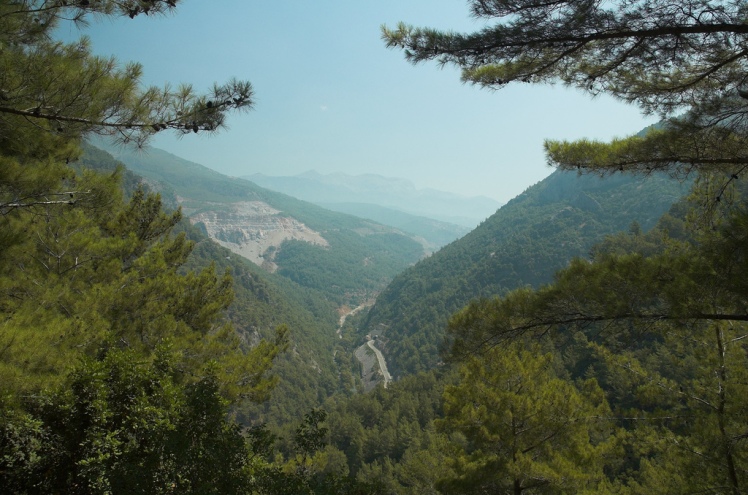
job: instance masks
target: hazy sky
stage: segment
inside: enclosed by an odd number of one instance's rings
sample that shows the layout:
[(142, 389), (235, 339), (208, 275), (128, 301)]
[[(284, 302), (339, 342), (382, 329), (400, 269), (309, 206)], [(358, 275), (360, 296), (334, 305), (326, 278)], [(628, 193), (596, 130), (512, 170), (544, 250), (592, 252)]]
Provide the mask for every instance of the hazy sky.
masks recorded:
[[(92, 38), (95, 53), (143, 63), (145, 84), (190, 82), (199, 91), (234, 77), (251, 81), (257, 94), (256, 108), (249, 113), (229, 116), (229, 129), (214, 137), (190, 136), (180, 139), (159, 134), (153, 145), (231, 176), (258, 172), (270, 175), (292, 175), (313, 169), (321, 172), (370, 173), (410, 179), (420, 188), (431, 187), (467, 195), (485, 195), (505, 202), (551, 173), (541, 148), (544, 139), (608, 138), (631, 135), (655, 120), (643, 118), (637, 108), (605, 98), (592, 98), (577, 91), (556, 87), (517, 85), (493, 92), (462, 84), (456, 68), (441, 69), (434, 64), (410, 65), (399, 51), (385, 49), (379, 26), (404, 21), (411, 24), (463, 31), (479, 29), (483, 24), (470, 18), (465, 0), (290, 0), (266, 1), (232, 0), (185, 0), (173, 17), (95, 21), (81, 32)], [(76, 29), (62, 28), (64, 36), (78, 35)]]

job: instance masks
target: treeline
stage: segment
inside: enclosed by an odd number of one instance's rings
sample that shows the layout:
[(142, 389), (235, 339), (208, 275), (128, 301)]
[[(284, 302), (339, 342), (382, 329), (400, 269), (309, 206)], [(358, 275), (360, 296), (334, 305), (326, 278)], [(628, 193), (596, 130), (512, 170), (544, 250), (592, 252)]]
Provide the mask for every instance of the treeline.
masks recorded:
[[(216, 86), (207, 94), (141, 87), (139, 68), (94, 56), (86, 39), (68, 45), (51, 39), (61, 20), (85, 21), (92, 16), (156, 14), (172, 10), (177, 2), (51, 2), (30, 0), (0, 2), (0, 221), (0, 484), (4, 493), (34, 494), (177, 493), (303, 493), (366, 490), (366, 486), (338, 473), (316, 473), (306, 468), (306, 459), (319, 449), (311, 406), (337, 386), (336, 374), (321, 327), (333, 338), (336, 319), (331, 304), (309, 291), (297, 290), (286, 300), (277, 284), (261, 277), (248, 265), (230, 263), (225, 254), (182, 222), (181, 211), (164, 207), (161, 198), (107, 156), (84, 146), (83, 137), (94, 133), (142, 146), (156, 132), (198, 133), (220, 129), (227, 112), (252, 106), (252, 86), (239, 80)], [(273, 438), (262, 426), (245, 433), (232, 416), (246, 413), (255, 422), (265, 411), (245, 408), (265, 402), (280, 380), (269, 371), (287, 349), (297, 374), (317, 378), (286, 390), (303, 390), (287, 413), (299, 428), (289, 436), (287, 458), (266, 455)]]
[[(213, 242), (192, 226), (185, 218), (173, 227), (174, 234), (183, 234), (193, 245), (189, 255), (177, 271), (182, 274), (213, 267), (217, 272), (230, 274), (233, 298), (223, 313), (231, 323), (245, 346), (254, 346), (263, 339), (273, 339), (276, 327), (286, 326), (289, 351), (276, 356), (272, 369), (267, 374), (275, 379), (275, 392), (264, 402), (242, 401), (233, 406), (235, 416), (243, 424), (267, 423), (275, 426), (296, 424), (307, 412), (320, 405), (328, 396), (354, 387), (358, 370), (354, 363), (343, 363), (333, 358), (332, 348), (340, 343), (334, 331), (338, 323), (336, 305), (321, 293), (298, 285), (281, 276), (270, 274)], [(122, 167), (111, 155), (84, 142), (81, 159), (71, 165), (76, 171), (94, 170), (100, 173), (117, 173), (122, 175), (121, 186), (126, 196), (148, 187), (141, 177)], [(173, 201), (165, 210), (173, 211), (178, 207)], [(346, 375), (346, 379), (341, 381), (340, 374)]]

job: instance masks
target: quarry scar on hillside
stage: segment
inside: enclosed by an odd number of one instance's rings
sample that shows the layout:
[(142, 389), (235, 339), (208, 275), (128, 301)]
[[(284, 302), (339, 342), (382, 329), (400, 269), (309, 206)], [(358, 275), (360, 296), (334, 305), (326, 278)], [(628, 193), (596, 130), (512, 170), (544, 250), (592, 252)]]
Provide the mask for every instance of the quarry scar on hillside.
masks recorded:
[(221, 205), (214, 209), (188, 214), (193, 225), (203, 226), (210, 237), (223, 246), (271, 272), (278, 268), (273, 261), (273, 253), (285, 240), (298, 240), (325, 247), (329, 245), (324, 237), (298, 220), (282, 215), (280, 211), (261, 201), (235, 202), (228, 205)]

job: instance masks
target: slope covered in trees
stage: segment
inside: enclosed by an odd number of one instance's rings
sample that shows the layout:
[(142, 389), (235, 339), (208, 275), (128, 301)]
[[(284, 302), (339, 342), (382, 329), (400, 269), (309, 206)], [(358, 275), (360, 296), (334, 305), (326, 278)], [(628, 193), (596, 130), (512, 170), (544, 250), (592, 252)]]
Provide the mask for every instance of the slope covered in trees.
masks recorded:
[(160, 188), (176, 197), (187, 215), (217, 224), (211, 231), (212, 236), (233, 249), (249, 244), (249, 236), (265, 237), (273, 235), (269, 225), (252, 226), (236, 214), (237, 205), (251, 203), (265, 205), (276, 212), (265, 216), (261, 222), (296, 222), (293, 231), (307, 229), (311, 242), (300, 238), (289, 238), (268, 246), (262, 245), (259, 257), (262, 265), (303, 286), (321, 291), (340, 305), (361, 303), (383, 288), (392, 277), (423, 256), (423, 248), (412, 236), (378, 223), (334, 212), (294, 198), (262, 188), (246, 180), (227, 177), (201, 166), (157, 149), (149, 149), (142, 153), (120, 152), (115, 155), (134, 171), (158, 183)]
[[(289, 330), (282, 323), (319, 328), (334, 320), (330, 306), (300, 289), (297, 293), (303, 304), (278, 297), (276, 286), (253, 276), (252, 270), (229, 264), (225, 255), (181, 223), (181, 211), (164, 208), (160, 197), (102, 153), (83, 153), (82, 137), (92, 133), (114, 136), (125, 142), (145, 143), (153, 133), (169, 130), (184, 133), (214, 132), (221, 127), (227, 111), (251, 107), (251, 85), (237, 81), (215, 87), (202, 97), (185, 86), (178, 91), (143, 88), (139, 82), (140, 67), (92, 56), (86, 41), (70, 44), (54, 42), (50, 37), (61, 20), (85, 21), (95, 17), (153, 15), (172, 11), (179, 0), (68, 2), (33, 0), (0, 2), (0, 238), (0, 484), (4, 493), (267, 493), (310, 492), (312, 485), (329, 492), (333, 486), (356, 486), (336, 473), (312, 478), (304, 467), (291, 463), (288, 472), (263, 455), (263, 442), (250, 440), (228, 414), (246, 400), (258, 404), (267, 399), (278, 379), (267, 374), (274, 360), (289, 346)], [(297, 334), (297, 347), (310, 347), (294, 367), (305, 370), (317, 336)], [(297, 450), (312, 455), (319, 447), (302, 442), (304, 435), (298, 435)], [(239, 293), (244, 304), (231, 305)], [(326, 378), (338, 378), (327, 368)]]
[(606, 235), (627, 229), (635, 222), (643, 230), (651, 228), (658, 220), (686, 191), (685, 185), (663, 176), (654, 176), (645, 180), (626, 175), (603, 179), (566, 172), (556, 172), (508, 203), (472, 232), (397, 276), (377, 300), (364, 326), (366, 333), (383, 335), (387, 342), (385, 353), (395, 376), (429, 369), (439, 362), (439, 349), (449, 317), (472, 299), (487, 297), (527, 285), (535, 287), (551, 281), (555, 271), (565, 266), (574, 257), (587, 255), (591, 247)]
[[(246, 344), (253, 345), (262, 339), (271, 339), (278, 325), (287, 328), (288, 345), (291, 350), (277, 357), (269, 374), (277, 379), (274, 392), (267, 401), (260, 404), (245, 402), (235, 407), (236, 418), (243, 424), (265, 422), (276, 427), (292, 425), (331, 395), (355, 389), (358, 370), (348, 361), (334, 358), (334, 349), (342, 344), (336, 332), (339, 317), (336, 304), (319, 291), (301, 286), (281, 275), (269, 273), (214, 242), (183, 218), (176, 228), (195, 244), (181, 270), (200, 270), (210, 266), (231, 276), (234, 297), (226, 309), (226, 315)], [(107, 153), (86, 143), (81, 160), (71, 165), (79, 169), (93, 169), (103, 173), (110, 173), (123, 166)], [(126, 192), (132, 193), (143, 187), (147, 180), (128, 170), (122, 169), (123, 185)]]
[(369, 395), (328, 404), (330, 424), (332, 445), (344, 454), (349, 466), (359, 477), (385, 485), (390, 493), (483, 493), (497, 490), (512, 493), (741, 493), (748, 473), (745, 451), (746, 376), (744, 303), (734, 298), (743, 286), (745, 223), (730, 222), (703, 235), (691, 220), (695, 205), (682, 202), (646, 234), (639, 230), (611, 235), (592, 248), (590, 255), (557, 272), (553, 282), (540, 289), (521, 288), (497, 297), (476, 300), (450, 319), (448, 362), (434, 371), (408, 376)]
[[(589, 92), (610, 94), (663, 117), (664, 125), (646, 134), (609, 142), (546, 143), (549, 162), (563, 169), (593, 171), (605, 176), (628, 172), (696, 177), (696, 187), (690, 203), (662, 221), (658, 230), (644, 235), (639, 228), (607, 239), (585, 259), (577, 259), (558, 272), (549, 286), (522, 288), (471, 303), (451, 319), (449, 357), (461, 365), (461, 382), (444, 393), (445, 412), (456, 411), (477, 421), (453, 421), (448, 431), (458, 452), (443, 464), (454, 469), (432, 485), (442, 493), (481, 493), (499, 488), (514, 493), (744, 493), (748, 479), (745, 433), (746, 310), (745, 305), (746, 192), (742, 180), (745, 170), (746, 64), (746, 3), (710, 1), (575, 2), (469, 1), (472, 14), (486, 22), (480, 32), (465, 34), (401, 26), (382, 32), (389, 46), (403, 48), (406, 58), (416, 62), (433, 59), (462, 68), (464, 80), (495, 89), (512, 82), (535, 83), (562, 82)], [(536, 430), (520, 415), (526, 403), (542, 404), (554, 391), (534, 395), (533, 376), (511, 362), (513, 358), (538, 347), (551, 351), (550, 365), (603, 409), (569, 424), (569, 430), (583, 426), (582, 447), (599, 450), (605, 476), (594, 476), (598, 465), (579, 461), (574, 455), (526, 480), (518, 476), (533, 470), (501, 469), (552, 454), (559, 439), (564, 451), (575, 452), (574, 446), (555, 433), (544, 438), (542, 456), (524, 459), (525, 450), (498, 460), (498, 469), (486, 472), (508, 435)], [(496, 408), (497, 401), (515, 384), (526, 384), (511, 402)], [(484, 393), (484, 383), (495, 383), (496, 393)], [(540, 426), (551, 426), (558, 416)]]
[(472, 302), (450, 319), (447, 363), (429, 372), (406, 376), (369, 394), (328, 400), (329, 457), (344, 456), (347, 467), (360, 478), (379, 485), (388, 493), (539, 493), (740, 493), (748, 472), (745, 454), (745, 336), (743, 290), (745, 222), (739, 213), (716, 229), (700, 230), (696, 215), (702, 190), (697, 188), (692, 202), (680, 201), (647, 233), (638, 228), (607, 236), (584, 256), (558, 271), (550, 284), (537, 289), (526, 287)]
[[(592, 2), (470, 1), (474, 14), (498, 22), (473, 36), (401, 27), (383, 34), (415, 61), (436, 57), (463, 67), (466, 79), (492, 88), (512, 81), (537, 82), (560, 81), (593, 91), (605, 91), (669, 118), (661, 129), (612, 143), (548, 143), (549, 158), (561, 168), (616, 172), (661, 169), (674, 175), (697, 174), (695, 193), (648, 230), (679, 194), (665, 194), (674, 183), (650, 172), (647, 182), (617, 174), (604, 180), (557, 173), (510, 204), (484, 224), (502, 229), (479, 229), (464, 240), (472, 248), (463, 255), (455, 242), (442, 255), (470, 277), (456, 282), (449, 264), (437, 263), (430, 278), (409, 283), (418, 266), (395, 286), (406, 303), (431, 290), (450, 294), (410, 313), (372, 311), (369, 322), (395, 347), (395, 324), (403, 335), (423, 325), (409, 314), (433, 321), (474, 286), (481, 296), (450, 318), (446, 365), (349, 399), (329, 398), (324, 409), (312, 409), (280, 443), (262, 425), (243, 432), (227, 416), (241, 398), (263, 401), (276, 383), (267, 370), (288, 343), (288, 331), (262, 301), (286, 305), (272, 293), (290, 281), (280, 275), (271, 284), (209, 243), (193, 244), (178, 211), (166, 211), (160, 200), (124, 171), (93, 172), (103, 156), (88, 157), (88, 167), (69, 166), (81, 154), (80, 137), (94, 131), (142, 143), (153, 131), (210, 132), (222, 122), (224, 110), (249, 106), (252, 88), (244, 82), (217, 87), (209, 97), (139, 89), (136, 67), (121, 70), (90, 55), (84, 43), (73, 46), (52, 43), (46, 35), (58, 19), (97, 13), (134, 16), (171, 10), (177, 1), (49, 2), (38, 0), (1, 2), (0, 201), (0, 485), (13, 493), (487, 493), (721, 493), (740, 495), (748, 484), (746, 316), (748, 221), (742, 176), (745, 164), (746, 2), (692, 1)], [(401, 370), (433, 365), (438, 329), (420, 340), (404, 338)], [(291, 320), (301, 325), (324, 324), (330, 312), (313, 291), (293, 290), (294, 306), (306, 308)], [(592, 247), (586, 233), (629, 228)], [(561, 250), (574, 250), (584, 258), (552, 264)], [(259, 309), (231, 304), (234, 287)], [(310, 374), (304, 357), (294, 365)]]

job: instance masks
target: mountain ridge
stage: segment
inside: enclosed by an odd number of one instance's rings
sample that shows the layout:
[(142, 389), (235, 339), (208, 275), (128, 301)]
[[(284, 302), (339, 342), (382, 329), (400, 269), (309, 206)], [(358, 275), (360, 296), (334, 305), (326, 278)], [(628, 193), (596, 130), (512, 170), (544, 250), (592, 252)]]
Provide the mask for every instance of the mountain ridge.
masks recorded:
[[(210, 237), (239, 255), (252, 252), (251, 258), (256, 264), (307, 287), (320, 290), (340, 305), (349, 304), (354, 306), (378, 293), (393, 276), (425, 255), (422, 245), (414, 237), (399, 230), (376, 222), (328, 210), (316, 205), (264, 188), (245, 179), (228, 177), (201, 165), (156, 148), (148, 148), (144, 153), (124, 149), (114, 150), (114, 156), (135, 172), (158, 184), (162, 193), (181, 206), (186, 217)], [(268, 238), (276, 241), (263, 244)]]
[(414, 215), (472, 228), (499, 208), (501, 203), (485, 196), (468, 197), (430, 188), (416, 188), (412, 182), (406, 179), (387, 177), (372, 173), (356, 175), (351, 175), (340, 172), (324, 174), (312, 170), (293, 176), (271, 176), (259, 173), (241, 176), (264, 187), (281, 192), (315, 203), (368, 203), (394, 209)]
[(378, 297), (361, 328), (361, 334), (378, 334), (392, 374), (400, 376), (433, 368), (439, 361), (439, 348), (442, 344), (448, 318), (474, 298), (493, 297), (523, 286), (537, 287), (552, 280), (553, 274), (573, 258), (586, 256), (593, 245), (603, 240), (605, 236), (626, 230), (635, 222), (643, 231), (651, 228), (685, 192), (687, 185), (663, 176), (652, 176), (647, 179), (625, 175), (602, 178), (595, 176), (556, 171), (509, 202), (468, 234), (399, 274)]

